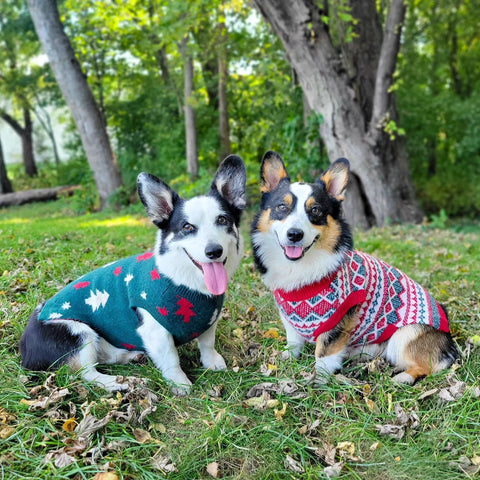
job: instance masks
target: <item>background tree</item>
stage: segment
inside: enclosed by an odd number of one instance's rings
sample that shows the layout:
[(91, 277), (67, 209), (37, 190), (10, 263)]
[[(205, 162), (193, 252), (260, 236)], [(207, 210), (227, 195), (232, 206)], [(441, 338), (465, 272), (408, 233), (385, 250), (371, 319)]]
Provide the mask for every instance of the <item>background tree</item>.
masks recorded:
[(50, 64), (77, 126), (94, 176), (100, 198), (101, 206), (105, 205), (109, 196), (119, 188), (122, 184), (119, 168), (114, 158), (103, 117), (88, 86), (74, 52), (60, 22), (59, 14), (55, 0), (29, 0), (28, 5), (38, 36), (49, 59)]
[(4, 194), (13, 192), (13, 188), (8, 176), (6, 168), (5, 163), (2, 144), (0, 138), (0, 194)]
[(320, 129), (330, 159), (345, 156), (350, 160), (356, 182), (351, 186), (347, 212), (355, 224), (367, 225), (372, 224), (382, 225), (387, 221), (413, 221), (421, 219), (421, 211), (416, 202), (403, 142), (398, 134), (396, 105), (391, 90), (405, 12), (404, 0), (391, 0), (383, 32), (381, 28), (381, 17), (374, 0), (352, 1), (350, 6), (343, 2), (325, 3), (322, 8), (312, 0), (256, 0), (256, 5), (281, 39), (304, 92), (312, 109), (322, 115), (323, 120)]
[(31, 177), (35, 176), (37, 172), (33, 143), (33, 131), (32, 106), (34, 102), (33, 95), (36, 90), (40, 69), (30, 63), (32, 57), (38, 53), (39, 47), (28, 12), (23, 3), (17, 0), (7, 0), (0, 5), (0, 94), (4, 100), (4, 104), (0, 108), (0, 115), (19, 137), (21, 141), (23, 162), (26, 174)]

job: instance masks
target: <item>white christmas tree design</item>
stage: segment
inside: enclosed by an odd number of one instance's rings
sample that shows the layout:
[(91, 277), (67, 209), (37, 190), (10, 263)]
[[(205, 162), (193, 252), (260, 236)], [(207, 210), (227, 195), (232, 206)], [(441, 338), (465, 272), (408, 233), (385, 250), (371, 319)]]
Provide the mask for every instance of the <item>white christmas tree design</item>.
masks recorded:
[(125, 282), (128, 287), (129, 282), (135, 277), (131, 274), (127, 274), (124, 279)]
[(145, 301), (147, 297), (147, 294), (144, 290), (140, 295)]
[(62, 318), (62, 314), (53, 312), (49, 315), (49, 319), (54, 319), (52, 320)]
[(100, 306), (105, 307), (109, 297), (109, 293), (104, 290), (105, 291), (101, 292), (97, 288), (95, 293), (93, 290), (90, 290), (90, 297), (86, 299), (85, 298), (85, 303), (91, 306), (92, 307), (92, 311), (94, 312), (99, 309)]

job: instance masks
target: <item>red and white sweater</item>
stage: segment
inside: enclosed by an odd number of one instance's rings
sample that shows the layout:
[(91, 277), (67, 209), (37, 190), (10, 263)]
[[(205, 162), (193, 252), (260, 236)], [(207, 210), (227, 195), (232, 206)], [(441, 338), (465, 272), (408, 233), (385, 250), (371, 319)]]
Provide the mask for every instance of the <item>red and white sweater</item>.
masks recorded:
[(308, 285), (300, 289), (287, 292), (280, 289), (274, 291), (274, 298), (282, 316), (308, 341), (314, 343), (317, 336), (334, 328), (351, 308), (357, 306), (357, 322), (348, 345), (355, 346), (383, 342), (389, 339), (397, 329), (410, 324), (426, 324), (445, 332), (449, 331), (448, 321), (444, 310), (424, 288), (397, 269), (374, 257), (358, 251), (344, 253), (344, 261), (334, 273), (314, 284)]

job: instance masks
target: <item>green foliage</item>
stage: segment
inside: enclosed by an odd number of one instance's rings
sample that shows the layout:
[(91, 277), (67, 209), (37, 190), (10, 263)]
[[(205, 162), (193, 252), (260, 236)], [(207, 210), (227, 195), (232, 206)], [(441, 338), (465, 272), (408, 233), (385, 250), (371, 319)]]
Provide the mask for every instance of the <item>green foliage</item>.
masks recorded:
[[(313, 348), (307, 348), (298, 360), (286, 361), (279, 356), (286, 339), (274, 302), (255, 272), (247, 235), (250, 211), (243, 223), (247, 253), (228, 291), (216, 343), (230, 370), (215, 372), (201, 370), (196, 345), (181, 346), (182, 367), (194, 382), (192, 394), (185, 398), (175, 398), (150, 360), (123, 366), (100, 366), (105, 373), (147, 378), (147, 390), (138, 385), (119, 396), (84, 383), (78, 375), (62, 369), (55, 374), (22, 370), (17, 344), (29, 316), (37, 303), (54, 294), (61, 286), (92, 269), (118, 258), (148, 250), (153, 243), (156, 228), (147, 226), (144, 213), (106, 212), (75, 216), (69, 199), (0, 211), (0, 343), (2, 388), (0, 392), (0, 468), (5, 478), (48, 479), (82, 478), (91, 479), (106, 468), (120, 478), (175, 479), (211, 478), (206, 467), (216, 461), (224, 478), (244, 480), (328, 478), (326, 467), (343, 465), (337, 479), (464, 479), (475, 475), (478, 455), (480, 352), (478, 342), (479, 319), (478, 288), (480, 281), (480, 226), (476, 223), (442, 230), (423, 226), (397, 226), (356, 234), (357, 247), (394, 264), (426, 285), (448, 309), (455, 338), (464, 355), (456, 371), (442, 372), (419, 382), (414, 387), (400, 386), (391, 381), (392, 368), (378, 362), (357, 365), (350, 362), (324, 386), (309, 380), (313, 367)], [(83, 442), (63, 425), (72, 417), (78, 423), (85, 417), (87, 405), (91, 415), (100, 420), (111, 414), (112, 419)], [(247, 391), (267, 381), (275, 391), (267, 391), (253, 402), (247, 398)], [(395, 426), (404, 434), (402, 438), (380, 434), (378, 426)], [(138, 418), (149, 405), (144, 396), (148, 390), (158, 397), (150, 413)], [(67, 450), (75, 461), (66, 467), (54, 463)], [(51, 398), (50, 406), (30, 407), (27, 402), (37, 400)], [(55, 400), (54, 394), (67, 387), (66, 395)], [(277, 392), (281, 385), (289, 385), (294, 391)], [(456, 398), (446, 400), (453, 391)], [(465, 457), (475, 462), (468, 466)]]
[(404, 50), (401, 58), (398, 94), (402, 125), (405, 130), (412, 174), (416, 185), (419, 198), (428, 213), (437, 213), (443, 209), (450, 216), (466, 215), (475, 216), (480, 212), (480, 129), (478, 120), (480, 116), (480, 70), (477, 62), (471, 62), (480, 55), (480, 36), (476, 19), (480, 13), (478, 2), (458, 2), (458, 8), (452, 9), (450, 1), (416, 2), (410, 11), (406, 27)]

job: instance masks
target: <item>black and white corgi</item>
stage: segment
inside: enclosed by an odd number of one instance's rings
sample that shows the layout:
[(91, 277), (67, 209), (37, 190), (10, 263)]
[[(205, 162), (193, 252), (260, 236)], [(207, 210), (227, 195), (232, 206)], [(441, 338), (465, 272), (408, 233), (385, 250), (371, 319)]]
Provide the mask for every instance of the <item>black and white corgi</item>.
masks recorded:
[(252, 240), (255, 262), (264, 282), (272, 291), (286, 332), (288, 347), (283, 357), (298, 356), (306, 342), (315, 343), (316, 372), (323, 381), (340, 368), (345, 358), (360, 355), (374, 356), (381, 354), (400, 371), (393, 379), (398, 382), (412, 384), (419, 378), (449, 367), (458, 356), (458, 351), (451, 337), (446, 312), (424, 288), (397, 269), (369, 255), (354, 250), (351, 232), (342, 217), (341, 204), (349, 176), (349, 162), (345, 159), (338, 159), (313, 183), (291, 182), (281, 157), (276, 152), (267, 152), (262, 160), (261, 171), (261, 205), (252, 225)]
[(178, 395), (188, 393), (192, 384), (180, 367), (176, 345), (196, 339), (200, 350), (202, 364), (206, 369), (221, 370), (226, 368), (226, 363), (214, 346), (216, 327), (228, 282), (238, 267), (243, 253), (243, 245), (239, 227), (241, 214), (246, 205), (245, 194), (246, 173), (243, 162), (239, 156), (230, 155), (220, 165), (208, 193), (188, 200), (181, 197), (161, 180), (147, 173), (138, 175), (138, 193), (150, 219), (158, 228), (156, 243), (153, 251), (139, 254), (107, 265), (85, 275), (67, 286), (48, 301), (38, 306), (31, 316), (20, 342), (23, 367), (33, 370), (45, 370), (65, 363), (75, 370), (80, 370), (83, 378), (111, 391), (127, 389), (127, 385), (117, 382), (116, 376), (99, 373), (95, 366), (100, 363), (126, 363), (145, 351)]

